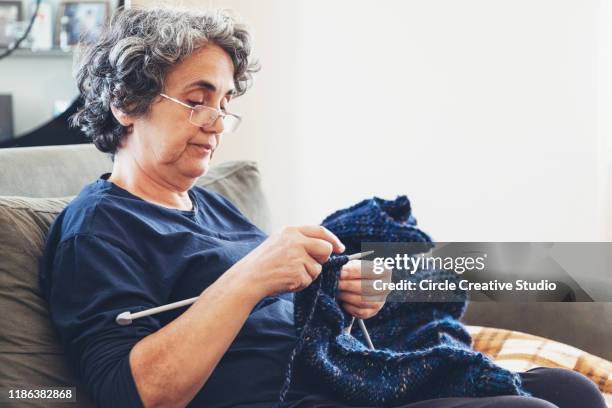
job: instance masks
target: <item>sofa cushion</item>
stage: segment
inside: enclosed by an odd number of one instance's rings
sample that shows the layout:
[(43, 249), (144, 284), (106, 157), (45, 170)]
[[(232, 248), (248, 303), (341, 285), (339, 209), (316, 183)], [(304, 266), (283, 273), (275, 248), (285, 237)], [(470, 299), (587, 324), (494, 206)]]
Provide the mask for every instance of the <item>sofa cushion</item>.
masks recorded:
[(600, 389), (608, 403), (612, 398), (612, 362), (608, 361), (569, 345), (538, 336), (520, 332), (488, 327), (474, 326), (468, 326), (468, 331), (472, 337), (474, 350), (487, 354), (500, 366), (516, 372), (523, 372), (536, 367), (545, 367), (569, 369), (581, 373), (591, 380)]
[(0, 195), (36, 197), (40, 198), (69, 196), (77, 194), (85, 185), (103, 173), (111, 171), (113, 165), (109, 155), (101, 153), (91, 144), (27, 147), (0, 149)]
[[(5, 313), (0, 321), (0, 367), (5, 367), (0, 373), (0, 384), (18, 386), (22, 388), (28, 386), (77, 386), (77, 406), (92, 406), (80, 385), (64, 363), (62, 348), (49, 319), (46, 302), (42, 298), (38, 283), (38, 263), (48, 229), (55, 218), (72, 198), (44, 198), (0, 197), (0, 293), (0, 309)], [(260, 184), (259, 172), (253, 162), (240, 161), (223, 163), (212, 167), (208, 173), (197, 182), (204, 188), (221, 193), (235, 205), (254, 223), (265, 231), (268, 226), (268, 210)]]
[(269, 233), (270, 223), (270, 214), (261, 184), (261, 178), (256, 163), (249, 161), (230, 161), (212, 167), (207, 174), (198, 181), (198, 185), (210, 190), (218, 192), (228, 199), (239, 208), (242, 213), (254, 224), (267, 233)]

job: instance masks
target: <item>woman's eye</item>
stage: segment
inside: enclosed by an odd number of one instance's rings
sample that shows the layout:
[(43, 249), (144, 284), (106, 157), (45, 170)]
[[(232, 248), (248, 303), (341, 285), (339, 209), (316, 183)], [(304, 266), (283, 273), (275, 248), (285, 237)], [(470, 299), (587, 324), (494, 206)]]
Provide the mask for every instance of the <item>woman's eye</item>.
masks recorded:
[(198, 105), (200, 105), (203, 103), (199, 101), (193, 101), (189, 100), (188, 103), (190, 105), (194, 107)]

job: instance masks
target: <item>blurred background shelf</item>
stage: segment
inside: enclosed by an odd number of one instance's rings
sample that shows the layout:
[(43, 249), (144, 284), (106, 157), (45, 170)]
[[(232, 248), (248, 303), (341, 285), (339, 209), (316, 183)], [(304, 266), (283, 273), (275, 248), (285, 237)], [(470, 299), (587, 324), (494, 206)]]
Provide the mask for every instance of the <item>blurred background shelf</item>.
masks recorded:
[(43, 50), (33, 50), (24, 48), (22, 49), (17, 49), (12, 53), (12, 57), (27, 58), (69, 58), (71, 59), (73, 55), (73, 51), (64, 51), (58, 48), (57, 49)]

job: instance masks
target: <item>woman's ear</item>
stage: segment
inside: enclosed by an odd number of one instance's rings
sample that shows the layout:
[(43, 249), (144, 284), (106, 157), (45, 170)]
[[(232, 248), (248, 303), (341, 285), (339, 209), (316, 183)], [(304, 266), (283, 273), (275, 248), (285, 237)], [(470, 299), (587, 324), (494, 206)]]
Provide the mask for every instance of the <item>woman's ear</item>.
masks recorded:
[(116, 120), (123, 126), (128, 127), (132, 125), (134, 121), (131, 116), (126, 114), (126, 113), (112, 105), (111, 106), (111, 110)]

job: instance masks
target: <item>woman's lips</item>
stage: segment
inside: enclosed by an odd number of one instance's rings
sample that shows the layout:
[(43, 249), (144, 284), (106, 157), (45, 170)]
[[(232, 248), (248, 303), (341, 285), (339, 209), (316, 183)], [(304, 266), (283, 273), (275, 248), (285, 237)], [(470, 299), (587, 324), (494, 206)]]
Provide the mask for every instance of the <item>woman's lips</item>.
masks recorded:
[(212, 151), (212, 147), (208, 144), (191, 144), (191, 145), (200, 155), (204, 156), (209, 155)]

